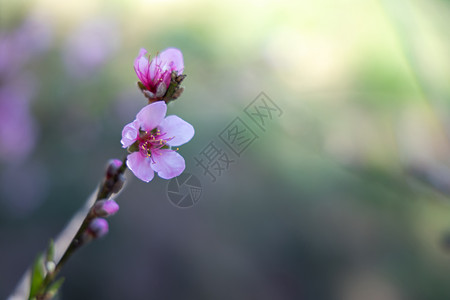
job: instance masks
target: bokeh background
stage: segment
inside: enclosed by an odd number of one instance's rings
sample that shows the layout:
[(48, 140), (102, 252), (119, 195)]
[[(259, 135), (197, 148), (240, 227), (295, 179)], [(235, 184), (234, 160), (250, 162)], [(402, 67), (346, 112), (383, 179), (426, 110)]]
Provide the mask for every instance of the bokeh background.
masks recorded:
[[(450, 299), (450, 25), (450, 2), (445, 0), (363, 0), (275, 1), (264, 0), (186, 1), (115, 0), (111, 1), (0, 0), (0, 298), (6, 298), (39, 251), (58, 234), (101, 180), (107, 159), (124, 156), (120, 141), (122, 128), (146, 102), (135, 85), (133, 62), (141, 46), (154, 53), (172, 45), (184, 51), (186, 92), (168, 109), (194, 125), (197, 135), (180, 150), (187, 163), (186, 171), (199, 177), (204, 191), (199, 203), (183, 210), (172, 205), (166, 197), (167, 181), (157, 178), (147, 185), (128, 173), (127, 187), (117, 199), (122, 209), (110, 221), (110, 234), (78, 252), (64, 268), (65, 281), (59, 299), (332, 299), (345, 300)], [(195, 158), (210, 141), (219, 141), (218, 134), (238, 115), (254, 129), (259, 138), (213, 183), (195, 164)], [(284, 113), (271, 121), (264, 132), (245, 118), (244, 108), (263, 90)]]

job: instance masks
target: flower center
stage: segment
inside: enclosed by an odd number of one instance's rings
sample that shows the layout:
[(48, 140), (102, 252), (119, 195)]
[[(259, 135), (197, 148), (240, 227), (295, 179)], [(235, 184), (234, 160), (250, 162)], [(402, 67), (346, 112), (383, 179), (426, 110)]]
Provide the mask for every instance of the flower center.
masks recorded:
[(149, 56), (148, 60), (152, 62), (148, 65), (148, 67), (150, 71), (150, 67), (153, 62), (155, 63), (154, 71), (154, 75), (152, 77), (150, 74), (151, 80), (152, 85), (153, 83), (153, 87), (155, 87), (161, 82), (162, 82), (164, 77), (171, 73), (170, 66), (158, 59), (158, 53), (153, 59), (152, 61), (150, 60), (150, 56)]
[[(170, 138), (165, 137), (166, 133), (161, 133), (159, 129), (155, 129), (149, 132), (140, 130), (139, 141), (139, 151), (142, 155), (146, 157), (151, 157), (160, 154), (159, 150), (163, 148), (168, 148), (167, 143), (175, 137), (168, 137)], [(152, 160), (153, 162), (153, 157)]]

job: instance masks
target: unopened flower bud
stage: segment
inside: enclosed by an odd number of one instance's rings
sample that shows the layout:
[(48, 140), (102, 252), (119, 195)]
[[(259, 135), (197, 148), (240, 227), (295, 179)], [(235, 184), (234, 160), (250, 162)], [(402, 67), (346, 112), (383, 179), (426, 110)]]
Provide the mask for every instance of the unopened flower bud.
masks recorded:
[(105, 219), (101, 218), (97, 218), (93, 220), (92, 220), (87, 229), (87, 233), (94, 238), (98, 238), (102, 237), (108, 233), (109, 229), (108, 223)]
[(45, 267), (46, 265), (46, 268), (49, 273), (53, 273), (55, 269), (56, 265), (53, 261), (47, 261)]
[(124, 163), (120, 160), (116, 159), (112, 159), (108, 161), (106, 173), (106, 177), (109, 178), (113, 177), (118, 171), (122, 165)]
[(119, 209), (119, 207), (117, 203), (113, 200), (99, 200), (101, 201), (97, 201), (93, 207), (93, 212), (95, 216), (102, 217), (107, 217), (115, 214)]

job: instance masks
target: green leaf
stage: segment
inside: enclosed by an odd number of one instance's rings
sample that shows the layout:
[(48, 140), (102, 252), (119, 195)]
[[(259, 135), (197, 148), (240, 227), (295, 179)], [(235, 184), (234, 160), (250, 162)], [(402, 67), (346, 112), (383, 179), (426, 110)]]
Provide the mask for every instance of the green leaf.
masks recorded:
[(57, 294), (65, 279), (63, 276), (62, 278), (60, 278), (52, 284), (48, 290), (47, 295), (51, 297), (48, 298), (51, 299)]
[(180, 96), (184, 89), (180, 86), (181, 82), (185, 79), (186, 75), (177, 75), (177, 72), (173, 71), (171, 75), (171, 81), (165, 95), (164, 94), (163, 100), (167, 103), (172, 100), (176, 99)]
[(139, 89), (144, 90), (146, 90), (146, 88), (142, 82), (138, 81), (137, 84)]
[(129, 146), (127, 150), (128, 150), (129, 153), (131, 153), (139, 151), (139, 141), (136, 141), (136, 142)]
[(40, 253), (33, 264), (32, 271), (29, 299), (35, 297), (41, 287), (42, 284), (45, 277), (44, 259), (44, 255)]

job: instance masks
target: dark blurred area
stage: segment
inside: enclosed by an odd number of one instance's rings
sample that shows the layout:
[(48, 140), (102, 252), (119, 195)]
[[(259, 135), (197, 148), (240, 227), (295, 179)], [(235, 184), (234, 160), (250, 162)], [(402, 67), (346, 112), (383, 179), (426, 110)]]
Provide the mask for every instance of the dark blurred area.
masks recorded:
[[(0, 299), (6, 298), (37, 255), (63, 228), (101, 181), (107, 160), (127, 155), (120, 143), (122, 129), (147, 102), (137, 88), (133, 62), (142, 46), (154, 54), (170, 46), (183, 50), (186, 76), (184, 95), (169, 106), (169, 114), (176, 114), (196, 127), (195, 137), (178, 151), (186, 158), (186, 171), (199, 179), (202, 190), (201, 199), (190, 208), (179, 208), (167, 199), (168, 181), (156, 177), (148, 185), (127, 172), (127, 186), (117, 199), (121, 209), (110, 221), (110, 234), (76, 253), (61, 272), (66, 278), (59, 299), (326, 299), (351, 300), (450, 299), (450, 26), (450, 2), (442, 0), (386, 1), (329, 0), (311, 1), (183, 1), (120, 0), (110, 1), (0, 0)], [(207, 172), (197, 163), (211, 142), (233, 161), (225, 170)], [(238, 121), (254, 138), (246, 147), (233, 150), (224, 138)]]

